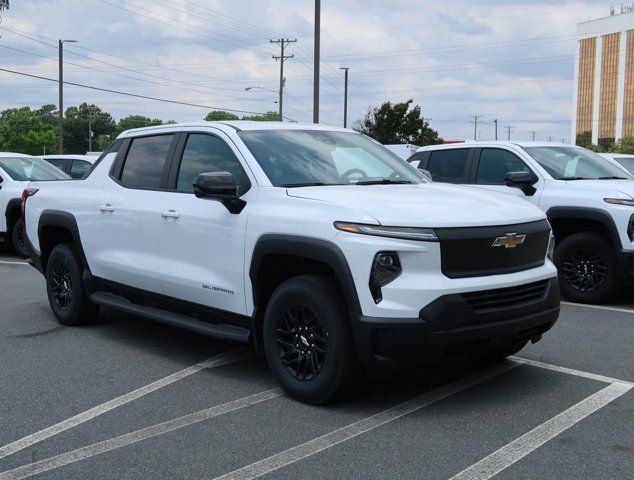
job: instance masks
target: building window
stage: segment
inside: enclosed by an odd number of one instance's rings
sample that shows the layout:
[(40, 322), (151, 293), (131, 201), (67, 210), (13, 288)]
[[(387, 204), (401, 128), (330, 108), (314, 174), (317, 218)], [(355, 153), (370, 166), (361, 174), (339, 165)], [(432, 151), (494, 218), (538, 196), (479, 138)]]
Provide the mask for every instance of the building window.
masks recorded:
[(627, 33), (625, 69), (624, 96), (622, 119), (622, 138), (634, 138), (634, 30), (629, 30)]
[(603, 35), (603, 41), (601, 67), (601, 78), (599, 100), (598, 135), (598, 143), (606, 148), (615, 142), (618, 87), (619, 55), (620, 45), (620, 33), (613, 33), (611, 34)]
[(592, 133), (593, 108), (594, 100), (594, 87), (596, 48), (596, 37), (580, 40), (579, 47), (578, 95), (577, 100), (576, 134), (577, 136), (576, 145), (586, 146), (591, 143)]

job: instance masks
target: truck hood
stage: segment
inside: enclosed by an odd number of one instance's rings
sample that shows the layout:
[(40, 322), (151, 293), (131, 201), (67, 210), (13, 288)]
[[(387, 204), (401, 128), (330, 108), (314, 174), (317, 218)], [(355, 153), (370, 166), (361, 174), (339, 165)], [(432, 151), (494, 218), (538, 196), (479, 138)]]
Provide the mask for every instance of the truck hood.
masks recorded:
[[(443, 184), (430, 183), (411, 185), (358, 185), (287, 188), (287, 194), (292, 197), (326, 202), (360, 210), (373, 217), (382, 225), (397, 226), (428, 227), (432, 228), (470, 226), (487, 226), (513, 224), (534, 221), (546, 218), (542, 211), (528, 202), (503, 193), (488, 192), (481, 189)], [(335, 220), (347, 221), (346, 217)]]
[(567, 186), (575, 188), (579, 188), (591, 190), (599, 190), (606, 196), (612, 194), (609, 192), (619, 192), (634, 199), (634, 180), (612, 180), (606, 179), (604, 180), (582, 180), (566, 181)]

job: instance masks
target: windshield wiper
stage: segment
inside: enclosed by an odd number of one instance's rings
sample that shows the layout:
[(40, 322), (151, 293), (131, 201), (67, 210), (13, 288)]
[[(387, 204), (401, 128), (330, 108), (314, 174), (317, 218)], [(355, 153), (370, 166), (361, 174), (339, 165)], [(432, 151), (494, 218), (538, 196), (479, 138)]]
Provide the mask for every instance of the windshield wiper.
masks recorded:
[(601, 180), (606, 179), (628, 179), (627, 177), (613, 176), (606, 176), (602, 177), (599, 177), (597, 178)]
[(411, 184), (412, 182), (408, 180), (397, 180), (386, 178), (381, 178), (383, 179), (378, 179), (360, 180), (354, 183), (357, 185), (372, 185), (379, 184), (383, 185), (392, 184)]
[(558, 180), (570, 181), (571, 180), (589, 180), (591, 179), (586, 177), (572, 176), (566, 176), (558, 178)]

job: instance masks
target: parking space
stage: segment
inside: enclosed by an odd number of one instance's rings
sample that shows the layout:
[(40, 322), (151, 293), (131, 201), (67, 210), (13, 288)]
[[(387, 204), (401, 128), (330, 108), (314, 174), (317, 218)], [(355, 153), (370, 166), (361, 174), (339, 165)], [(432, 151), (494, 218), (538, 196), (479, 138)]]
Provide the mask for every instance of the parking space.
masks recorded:
[(0, 479), (37, 478), (57, 479), (264, 478), (462, 478), (626, 478), (634, 469), (634, 350), (634, 296), (629, 292), (610, 309), (563, 304), (560, 322), (537, 344), (526, 347), (515, 359), (496, 364), (474, 363), (430, 367), (409, 371), (386, 383), (370, 384), (347, 401), (323, 407), (308, 406), (289, 399), (278, 389), (261, 356), (240, 347), (104, 309), (93, 323), (79, 328), (60, 328), (49, 310), (43, 279), (34, 269), (4, 251), (0, 254)]

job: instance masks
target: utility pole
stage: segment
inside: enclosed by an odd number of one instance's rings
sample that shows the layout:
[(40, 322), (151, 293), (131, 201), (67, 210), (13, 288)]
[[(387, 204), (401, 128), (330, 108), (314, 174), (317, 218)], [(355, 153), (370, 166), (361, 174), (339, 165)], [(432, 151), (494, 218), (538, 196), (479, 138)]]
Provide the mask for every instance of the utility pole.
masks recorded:
[(482, 115), (473, 115), (469, 117), (474, 119), (474, 140), (477, 140), (477, 131), (478, 119), (482, 117)]
[(95, 116), (96, 115), (90, 114), (89, 114), (87, 118), (88, 122), (88, 142), (89, 146), (88, 151), (92, 151), (92, 140), (93, 136), (92, 127), (92, 121), (94, 120)]
[(498, 118), (494, 119), (495, 129), (495, 139), (497, 142), (498, 138)]
[(314, 36), (314, 64), (313, 99), (313, 123), (319, 124), (319, 84), (320, 76), (319, 74), (320, 58), (320, 0), (315, 0)]
[(58, 57), (59, 69), (59, 76), (58, 80), (59, 84), (59, 141), (58, 146), (59, 154), (63, 153), (64, 145), (63, 147), (64, 120), (63, 113), (64, 115), (63, 106), (63, 43), (76, 43), (76, 40), (68, 40), (58, 39), (58, 47), (59, 53)]
[(347, 121), (348, 99), (348, 85), (349, 71), (349, 67), (340, 67), (339, 69), (344, 71), (344, 108), (343, 127), (347, 129)]
[(548, 137), (548, 142), (552, 142), (552, 136), (548, 136), (547, 139)]
[(507, 140), (510, 141), (511, 137), (511, 132), (513, 131), (514, 127), (515, 126), (508, 126), (504, 128), (507, 132)]
[(537, 132), (535, 131), (529, 131), (529, 133), (530, 133), (532, 137), (532, 141), (535, 141), (536, 135)]
[(297, 39), (289, 40), (291, 39), (280, 39), (276, 40), (270, 40), (270, 43), (276, 43), (280, 45), (281, 51), (280, 57), (273, 55), (272, 59), (280, 60), (280, 74), (279, 97), (279, 121), (283, 121), (283, 91), (285, 82), (284, 75), (284, 61), (294, 57), (294, 55), (285, 56), (284, 53), (285, 48), (288, 44), (297, 42)]
[(561, 143), (565, 143), (565, 138), (562, 138), (561, 141)]

